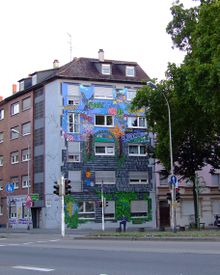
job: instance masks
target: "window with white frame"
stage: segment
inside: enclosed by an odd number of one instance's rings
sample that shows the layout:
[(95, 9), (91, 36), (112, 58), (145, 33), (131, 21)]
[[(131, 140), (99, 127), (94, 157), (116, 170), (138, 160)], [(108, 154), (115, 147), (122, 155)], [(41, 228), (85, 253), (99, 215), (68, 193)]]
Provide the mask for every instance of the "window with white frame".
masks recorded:
[(131, 217), (133, 218), (137, 217), (138, 218), (142, 217), (146, 217), (148, 212), (148, 206), (147, 201), (143, 200), (134, 200), (136, 201), (131, 201), (130, 208), (131, 206)]
[(28, 109), (30, 109), (31, 105), (31, 97), (28, 97), (22, 100), (22, 111), (24, 111)]
[(19, 102), (18, 102), (11, 104), (11, 115), (15, 115), (19, 113)]
[(138, 92), (134, 89), (128, 89), (127, 92), (127, 99), (128, 101), (132, 101), (135, 97), (137, 93)]
[(68, 113), (68, 132), (73, 133), (79, 133), (80, 127), (80, 115), (75, 113)]
[(16, 126), (10, 129), (10, 131), (11, 139), (15, 139), (19, 138), (19, 132), (20, 134), (19, 130), (19, 126)]
[(13, 152), (11, 154), (11, 164), (15, 164), (19, 162), (19, 152), (17, 151)]
[(95, 143), (95, 155), (108, 155), (112, 156), (115, 155), (115, 147), (114, 143), (100, 143), (102, 142), (98, 143), (99, 142)]
[(28, 211), (28, 208), (27, 208), (25, 203), (22, 203), (22, 217), (23, 219), (28, 217), (28, 212), (30, 216), (31, 215), (30, 211)]
[(126, 76), (130, 77), (134, 77), (135, 75), (135, 67), (133, 66), (126, 66)]
[(22, 135), (24, 135), (22, 136), (27, 135), (31, 133), (31, 123), (29, 122), (22, 124)]
[(87, 220), (91, 219), (95, 219), (95, 205), (94, 201), (82, 201), (78, 203), (78, 215), (79, 219), (83, 219)]
[(110, 220), (115, 218), (115, 201), (106, 201), (105, 206), (104, 216), (105, 220)]
[[(22, 183), (22, 188), (27, 188), (28, 186), (28, 175), (23, 175), (21, 179)], [(29, 180), (29, 188), (30, 186), (30, 178)]]
[(4, 119), (4, 109), (0, 109), (0, 120)]
[(105, 75), (110, 75), (111, 73), (111, 65), (109, 64), (102, 64), (102, 74)]
[(101, 126), (110, 127), (114, 126), (113, 117), (114, 116), (108, 115), (95, 115), (95, 126)]
[(9, 208), (9, 218), (16, 218), (17, 216), (16, 204), (14, 203), (10, 203)]
[(4, 133), (2, 132), (0, 132), (0, 142), (1, 144), (4, 140)]
[(146, 156), (147, 154), (146, 145), (140, 144), (139, 145), (135, 144), (132, 144), (128, 145), (128, 155), (131, 156)]
[(23, 149), (21, 153), (22, 153), (22, 161), (26, 161), (30, 160), (30, 150), (26, 149)]
[(148, 173), (146, 172), (142, 172), (133, 171), (129, 172), (129, 183), (132, 184), (148, 184)]
[(3, 155), (0, 155), (0, 166), (3, 166)]
[(67, 92), (67, 104), (70, 105), (75, 106), (73, 105), (78, 105), (80, 102), (81, 97), (80, 90), (78, 85), (68, 85)]
[(68, 162), (80, 162), (80, 142), (68, 142)]
[(115, 184), (116, 180), (115, 175), (115, 171), (95, 171), (95, 176), (96, 184)]
[(146, 128), (146, 118), (144, 117), (128, 117), (128, 127), (131, 128)]
[(18, 189), (19, 187), (19, 178), (17, 177), (13, 177), (11, 178), (11, 182), (14, 186), (14, 189)]
[(113, 99), (113, 87), (107, 87), (95, 86), (94, 89), (94, 98), (97, 99)]

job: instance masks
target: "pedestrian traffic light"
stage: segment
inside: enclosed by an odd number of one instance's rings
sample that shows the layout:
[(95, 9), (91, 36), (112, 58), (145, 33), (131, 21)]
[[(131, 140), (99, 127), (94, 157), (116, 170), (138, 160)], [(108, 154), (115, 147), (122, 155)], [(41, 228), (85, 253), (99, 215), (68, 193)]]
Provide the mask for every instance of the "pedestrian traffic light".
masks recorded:
[(71, 194), (71, 183), (70, 185), (71, 181), (69, 179), (65, 179), (65, 195)]
[(176, 201), (179, 202), (180, 202), (180, 194), (178, 189), (176, 189)]
[(60, 194), (60, 186), (56, 180), (54, 183), (53, 189), (54, 188), (53, 194), (54, 192), (54, 194), (59, 196)]
[(167, 194), (167, 198), (168, 202), (171, 201), (171, 193), (169, 191)]

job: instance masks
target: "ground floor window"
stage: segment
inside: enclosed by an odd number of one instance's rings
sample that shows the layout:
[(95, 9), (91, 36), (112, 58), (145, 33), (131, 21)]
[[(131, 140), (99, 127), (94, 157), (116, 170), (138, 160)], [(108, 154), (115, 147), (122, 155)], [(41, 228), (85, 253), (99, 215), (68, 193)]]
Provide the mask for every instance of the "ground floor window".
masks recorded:
[(104, 214), (105, 220), (110, 220), (115, 218), (115, 201), (105, 201), (105, 205)]
[(82, 201), (78, 203), (78, 213), (79, 219), (87, 219), (87, 220), (91, 219), (95, 219), (95, 203), (92, 201)]
[(142, 217), (146, 217), (148, 212), (148, 206), (147, 201), (139, 200), (137, 201), (131, 201), (131, 217), (133, 218), (138, 217), (136, 218)]
[(11, 204), (9, 207), (9, 218), (16, 218), (17, 216), (16, 205), (15, 204)]

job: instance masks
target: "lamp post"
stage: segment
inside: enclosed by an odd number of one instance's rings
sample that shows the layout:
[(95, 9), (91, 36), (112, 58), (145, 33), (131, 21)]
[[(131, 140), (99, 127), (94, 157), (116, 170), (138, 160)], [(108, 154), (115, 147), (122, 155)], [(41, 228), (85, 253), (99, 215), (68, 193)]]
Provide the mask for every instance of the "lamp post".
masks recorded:
[[(162, 92), (161, 92), (165, 100), (168, 110), (168, 119), (169, 137), (169, 142), (170, 160), (170, 172), (171, 176), (174, 175), (173, 155), (172, 140), (172, 133), (171, 116), (170, 105), (168, 100), (164, 93)], [(176, 188), (175, 184), (172, 184), (171, 187), (171, 225), (173, 232), (176, 232), (176, 209), (174, 203), (176, 200)], [(147, 85), (154, 89), (157, 89), (157, 87), (153, 82), (149, 81), (148, 80)]]
[[(30, 179), (30, 146), (28, 141), (28, 158), (27, 163), (28, 169), (27, 173), (28, 171), (27, 180), (28, 184), (27, 189), (27, 194), (29, 198), (30, 194), (30, 185), (29, 187)], [(28, 212), (28, 217), (27, 226), (27, 230), (30, 230), (30, 209), (29, 207), (27, 208)], [(22, 137), (21, 133), (15, 129), (11, 129), (11, 132), (17, 133), (18, 135)]]

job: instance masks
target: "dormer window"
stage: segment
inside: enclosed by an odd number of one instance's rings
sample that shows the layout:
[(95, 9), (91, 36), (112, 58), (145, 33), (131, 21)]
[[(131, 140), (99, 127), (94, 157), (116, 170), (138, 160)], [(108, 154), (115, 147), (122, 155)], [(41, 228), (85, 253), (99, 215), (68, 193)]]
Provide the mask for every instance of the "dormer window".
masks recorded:
[(110, 64), (102, 64), (102, 74), (105, 75), (110, 75), (111, 73), (111, 68)]
[(36, 85), (37, 83), (37, 74), (33, 74), (35, 75), (32, 75), (32, 86)]
[(134, 77), (135, 75), (135, 70), (134, 66), (126, 66), (126, 76), (130, 77)]
[(22, 82), (19, 82), (19, 91), (25, 90), (24, 89), (24, 81), (20, 81)]

